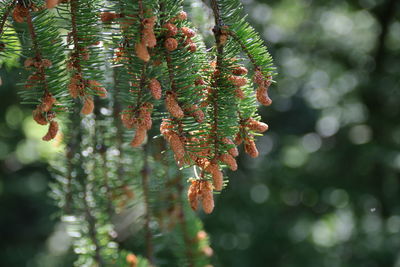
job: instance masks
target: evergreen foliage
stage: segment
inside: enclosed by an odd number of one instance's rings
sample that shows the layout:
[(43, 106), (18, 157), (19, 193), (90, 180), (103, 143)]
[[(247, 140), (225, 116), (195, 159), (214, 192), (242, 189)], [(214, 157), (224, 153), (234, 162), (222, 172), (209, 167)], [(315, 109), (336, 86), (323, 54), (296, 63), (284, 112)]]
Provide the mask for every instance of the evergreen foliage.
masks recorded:
[[(22, 103), (33, 106), (33, 119), (41, 125), (48, 125), (48, 131), (42, 140), (49, 141), (54, 139), (65, 146), (65, 154), (58, 157), (52, 165), (57, 182), (52, 185), (52, 195), (60, 207), (60, 217), (68, 226), (68, 232), (74, 239), (74, 252), (78, 255), (75, 266), (153, 266), (162, 262), (162, 253), (170, 243), (179, 266), (208, 266), (212, 251), (201, 223), (190, 209), (197, 210), (200, 201), (205, 213), (211, 213), (214, 207), (213, 191), (222, 191), (227, 182), (223, 172), (224, 167), (236, 170), (237, 146), (243, 143), (246, 153), (257, 158), (258, 152), (254, 142), (254, 136), (267, 130), (268, 126), (258, 120), (256, 99), (263, 105), (271, 104), (267, 91), (274, 74), (271, 58), (259, 37), (244, 19), (239, 1), (234, 0), (210, 1), (215, 19), (215, 46), (208, 50), (183, 9), (184, 1), (130, 0), (107, 1), (95, 0), (49, 0), (45, 1), (15, 0), (1, 2), (0, 9), (0, 61), (10, 66), (16, 63), (19, 56), (24, 58), (24, 67), (31, 72), (21, 92)], [(123, 250), (124, 226), (113, 224), (116, 216), (130, 222), (134, 218), (140, 218), (137, 228), (143, 238), (134, 254)], [(251, 74), (243, 65), (246, 56), (253, 66)], [(24, 23), (27, 31), (15, 31), (12, 25)], [(188, 203), (185, 199), (187, 184), (183, 177), (189, 177)], [(159, 125), (161, 135), (154, 128)], [(254, 92), (252, 79), (257, 88)]]

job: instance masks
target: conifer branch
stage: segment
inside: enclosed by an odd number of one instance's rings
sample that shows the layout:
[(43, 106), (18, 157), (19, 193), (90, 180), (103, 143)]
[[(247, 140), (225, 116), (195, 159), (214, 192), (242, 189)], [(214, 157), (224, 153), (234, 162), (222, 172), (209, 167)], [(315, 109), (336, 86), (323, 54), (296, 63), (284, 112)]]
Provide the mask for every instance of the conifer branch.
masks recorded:
[(211, 101), (212, 99), (213, 111), (213, 116), (212, 133), (214, 141), (214, 154), (212, 159), (212, 163), (217, 163), (217, 159), (219, 152), (218, 124), (219, 115), (218, 112), (219, 107), (218, 102), (218, 92), (220, 85), (220, 81), (222, 73), (222, 59), (224, 51), (224, 45), (221, 41), (221, 30), (223, 22), (220, 13), (220, 9), (217, 0), (211, 0), (211, 5), (213, 12), (215, 20), (215, 25), (213, 31), (216, 43), (217, 49), (217, 53), (216, 70), (212, 77), (212, 85), (213, 87)]
[(8, 17), (9, 16), (12, 9), (15, 5), (17, 1), (18, 0), (13, 0), (13, 1), (8, 7), (4, 13), (1, 19), (0, 26), (0, 37), (2, 36), (4, 27)]
[(228, 29), (227, 30), (228, 34), (239, 44), (242, 50), (246, 55), (248, 57), (254, 68), (254, 70), (260, 69), (258, 68), (261, 66), (258, 66), (254, 57), (250, 52), (247, 47), (236, 34), (236, 33)]
[[(39, 104), (33, 116), (39, 124), (48, 124), (55, 116), (52, 106), (58, 112), (72, 111), (69, 123), (64, 131), (67, 150), (61, 166), (53, 194), (63, 207), (71, 222), (80, 223), (83, 227), (77, 227), (83, 237), (76, 238), (75, 246), (86, 246), (76, 265), (96, 262), (97, 266), (133, 264), (140, 263), (139, 256), (116, 259), (115, 255), (124, 257), (110, 234), (112, 227), (111, 217), (125, 208), (127, 199), (133, 199), (137, 192), (141, 197), (134, 202), (143, 204), (145, 253), (151, 264), (155, 261), (153, 220), (170, 214), (178, 235), (173, 237), (182, 248), (176, 250), (179, 260), (186, 259), (188, 267), (207, 266), (211, 252), (200, 222), (182, 200), (183, 185), (179, 174), (170, 184), (157, 179), (171, 172), (172, 164), (166, 164), (167, 170), (154, 171), (165, 154), (174, 155), (179, 167), (198, 166), (201, 170), (191, 182), (188, 192), (189, 203), (194, 211), (201, 204), (205, 213), (211, 213), (214, 207), (213, 191), (223, 189), (223, 167), (228, 166), (234, 171), (237, 167), (235, 158), (238, 154), (233, 138), (238, 133), (245, 143), (245, 150), (256, 156), (254, 135), (267, 129), (256, 114), (256, 104), (250, 82), (246, 78), (247, 70), (235, 59), (243, 50), (258, 72), (255, 81), (262, 89), (260, 94), (268, 105), (264, 94), (272, 78), (271, 60), (260, 39), (254, 39), (255, 33), (237, 13), (235, 0), (210, 0), (215, 20), (214, 32), (215, 48), (208, 51), (183, 10), (183, 1), (123, 0), (111, 1), (69, 0), (69, 5), (58, 5), (59, 16), (66, 21), (68, 26), (67, 42), (63, 44), (59, 34), (61, 28), (49, 8), (55, 7), (59, 0), (46, 0), (47, 9), (38, 9), (31, 5), (27, 16), (23, 4), (31, 1), (6, 0), (18, 7), (14, 21), (21, 23), (27, 22), (32, 43), (31, 56), (24, 66), (28, 69), (35, 68), (22, 95), (30, 104)], [(162, 118), (160, 129), (172, 152), (161, 155), (150, 155), (150, 140), (143, 146), (148, 132), (152, 127), (154, 118)], [(114, 79), (114, 90), (104, 102), (92, 97), (106, 95), (99, 82)], [(169, 199), (168, 204), (158, 202), (153, 193), (156, 184), (167, 185), (170, 190), (159, 198)], [(0, 34), (8, 35), (2, 31), (12, 7), (0, 4)], [(125, 149), (124, 136), (131, 133), (122, 128), (133, 129), (135, 136), (130, 144), (143, 149)], [(85, 101), (81, 114), (94, 112), (94, 116), (82, 118), (76, 105), (82, 97)], [(107, 72), (108, 63), (104, 64), (103, 56), (113, 59), (113, 72)], [(105, 33), (100, 32), (98, 8), (102, 11), (100, 19), (105, 25)], [(166, 205), (172, 208), (158, 213), (154, 208)], [(109, 46), (113, 51), (111, 58), (106, 50)], [(141, 177), (132, 182), (128, 178), (132, 176)], [(65, 50), (71, 53), (65, 61)], [(152, 114), (154, 105), (159, 113)], [(66, 86), (68, 78), (73, 86)], [(49, 101), (43, 98), (49, 93)], [(210, 62), (210, 53), (215, 61)], [(170, 112), (166, 116), (163, 108)]]
[[(26, 18), (29, 31), (33, 45), (34, 50), (36, 59), (38, 62), (42, 62), (43, 57), (42, 56), (38, 42), (37, 37), (34, 26), (32, 20), (32, 18), (30, 10), (28, 8), (28, 12)], [(44, 94), (42, 95), (46, 95), (47, 92), (48, 94), (48, 86), (45, 73), (43, 64), (40, 64), (38, 68), (38, 73), (40, 77), (40, 79), (44, 84)]]
[(76, 54), (73, 59), (79, 75), (82, 75), (82, 70), (80, 64), (80, 45), (78, 39), (77, 20), (76, 15), (78, 11), (78, 0), (70, 0), (71, 23), (72, 28), (71, 33), (73, 41), (74, 47), (74, 53)]

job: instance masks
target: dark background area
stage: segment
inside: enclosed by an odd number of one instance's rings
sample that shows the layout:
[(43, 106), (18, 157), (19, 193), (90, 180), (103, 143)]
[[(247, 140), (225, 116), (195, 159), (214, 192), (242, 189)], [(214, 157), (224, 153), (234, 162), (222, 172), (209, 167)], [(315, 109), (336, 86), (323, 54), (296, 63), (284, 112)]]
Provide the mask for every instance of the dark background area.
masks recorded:
[[(251, 159), (241, 154), (238, 172), (230, 173), (229, 187), (218, 197), (215, 212), (203, 217), (206, 230), (211, 236), (215, 266), (241, 267), (245, 266), (370, 267), (400, 266), (400, 33), (400, 3), (396, 0), (359, 0), (355, 1), (301, 0), (264, 1), (246, 0), (245, 5), (250, 21), (266, 41), (278, 69), (277, 83), (271, 87), (270, 93), (274, 102), (270, 108), (261, 108), (260, 113), (271, 129), (258, 142), (260, 158)], [(56, 208), (48, 195), (48, 182), (51, 178), (47, 170), (47, 162), (58, 149), (39, 140), (42, 132), (32, 121), (29, 107), (20, 105), (17, 93), (22, 70), (1, 68), (0, 109), (0, 265), (9, 267), (32, 266), (65, 266), (71, 266), (69, 248), (52, 247), (60, 230), (58, 221), (53, 219)]]

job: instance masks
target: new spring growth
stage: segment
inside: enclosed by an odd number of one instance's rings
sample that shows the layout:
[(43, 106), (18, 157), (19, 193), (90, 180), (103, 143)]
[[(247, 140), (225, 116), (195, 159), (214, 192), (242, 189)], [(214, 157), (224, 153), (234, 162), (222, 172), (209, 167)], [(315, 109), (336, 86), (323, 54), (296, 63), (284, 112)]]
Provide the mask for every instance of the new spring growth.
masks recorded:
[(272, 104), (272, 100), (269, 98), (268, 93), (268, 89), (271, 84), (272, 78), (271, 76), (265, 77), (259, 69), (258, 68), (255, 72), (253, 79), (256, 85), (257, 83), (258, 87), (256, 91), (256, 97), (259, 102), (263, 105), (268, 106)]
[(19, 3), (15, 6), (15, 7), (12, 14), (14, 21), (18, 23), (23, 23), (26, 19), (26, 18), (29, 14), (29, 9), (27, 8), (23, 5)]
[(188, 199), (192, 209), (196, 211), (198, 208), (199, 202), (201, 201), (204, 212), (208, 214), (212, 212), (214, 208), (213, 190), (210, 182), (205, 180), (198, 180), (192, 179), (188, 191)]
[(54, 119), (56, 115), (54, 111), (52, 111), (54, 104), (55, 106), (56, 100), (52, 94), (48, 91), (46, 83), (45, 69), (52, 66), (52, 62), (47, 59), (27, 58), (24, 62), (24, 67), (27, 69), (34, 69), (33, 74), (29, 76), (27, 82), (25, 86), (27, 88), (38, 87), (42, 90), (43, 88), (44, 92), (43, 96), (41, 99), (41, 103), (37, 105), (36, 109), (32, 113), (33, 118), (37, 123), (41, 125), (45, 125), (49, 124), (48, 132), (46, 134), (42, 139), (45, 141), (49, 141), (53, 139), (57, 135), (58, 129), (58, 123)]
[(232, 70), (232, 75), (228, 77), (228, 80), (236, 87), (235, 92), (236, 97), (240, 99), (244, 99), (245, 97), (245, 95), (241, 87), (245, 86), (247, 83), (247, 79), (241, 75), (246, 75), (247, 73), (247, 69), (244, 67), (238, 66)]
[(184, 117), (184, 113), (177, 101), (177, 97), (175, 92), (171, 91), (167, 91), (166, 94), (165, 104), (166, 108), (171, 115), (176, 118), (181, 119)]
[(222, 190), (223, 186), (223, 174), (218, 164), (216, 163), (211, 162), (204, 170), (212, 175), (213, 183), (215, 190), (220, 191)]
[(48, 9), (56, 7), (58, 4), (62, 3), (66, 3), (70, 1), (71, 0), (46, 0), (46, 8), (48, 8)]
[(187, 27), (183, 27), (179, 29), (181, 30), (180, 31), (185, 38), (184, 43), (184, 44), (190, 52), (194, 52), (197, 50), (197, 46), (195, 42), (191, 39), (196, 35), (195, 31)]
[(160, 131), (161, 133), (169, 144), (171, 148), (174, 153), (175, 157), (178, 162), (183, 160), (183, 159), (185, 155), (185, 148), (184, 141), (176, 131), (174, 131), (173, 127), (168, 119), (163, 119), (163, 120), (160, 126)]
[(240, 128), (235, 139), (235, 143), (238, 145), (242, 143), (244, 140), (244, 145), (245, 151), (249, 156), (254, 157), (252, 158), (258, 157), (259, 152), (254, 141), (254, 136), (252, 132), (262, 133), (268, 130), (268, 125), (262, 122), (258, 121), (253, 118), (249, 118), (241, 121), (240, 126)]
[(81, 75), (76, 73), (71, 76), (69, 85), (68, 86), (68, 90), (72, 98), (82, 97), (84, 102), (81, 112), (82, 114), (87, 115), (92, 113), (94, 109), (94, 104), (93, 97), (89, 94), (91, 93), (103, 98), (107, 97), (107, 91), (99, 82), (92, 80), (87, 80), (83, 79)]
[(156, 37), (154, 33), (154, 26), (156, 21), (156, 17), (152, 15), (152, 17), (143, 19), (141, 25), (142, 25), (141, 34), (141, 38), (140, 40), (135, 46), (136, 55), (142, 60), (146, 62), (150, 61), (150, 55), (148, 51), (148, 48), (153, 48), (156, 46), (157, 42)]
[[(128, 113), (123, 113), (122, 118), (124, 125), (131, 126), (126, 128), (134, 127), (136, 128), (135, 136), (130, 143), (132, 147), (137, 147), (141, 145), (144, 141), (147, 136), (147, 131), (151, 129), (152, 124), (151, 113), (153, 108), (153, 104), (149, 103), (145, 102), (147, 103), (142, 104), (138, 112), (139, 114), (137, 118), (136, 118), (132, 116), (133, 115), (129, 116), (123, 114), (130, 114)], [(123, 120), (129, 120), (129, 122), (125, 121)]]
[(162, 90), (161, 85), (157, 79), (153, 78), (149, 80), (149, 88), (152, 95), (154, 99), (158, 100), (161, 99), (162, 94)]

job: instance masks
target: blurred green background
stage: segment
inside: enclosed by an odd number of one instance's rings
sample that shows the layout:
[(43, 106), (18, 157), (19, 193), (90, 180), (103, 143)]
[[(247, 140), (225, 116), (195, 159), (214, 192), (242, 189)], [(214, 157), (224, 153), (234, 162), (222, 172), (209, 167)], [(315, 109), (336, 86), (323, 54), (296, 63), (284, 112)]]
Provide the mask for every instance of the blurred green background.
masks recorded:
[[(228, 174), (231, 178), (228, 188), (217, 199), (217, 205), (213, 214), (203, 217), (206, 230), (211, 236), (215, 266), (234, 267), (289, 267), (293, 266), (322, 267), (400, 267), (400, 2), (396, 0), (288, 0), (272, 1), (244, 0), (250, 21), (265, 39), (278, 69), (277, 84), (271, 87), (270, 92), (274, 102), (271, 108), (261, 108), (262, 119), (270, 125), (270, 131), (257, 140), (261, 156), (255, 160), (241, 154), (238, 172)], [(40, 138), (46, 130), (34, 123), (30, 117), (31, 109), (19, 104), (17, 84), (20, 80), (22, 69), (16, 67), (7, 69), (3, 67), (0, 71), (1, 82), (0, 93), (0, 266), (14, 267), (31, 266), (72, 266), (69, 246), (54, 246), (55, 242), (68, 238), (63, 233), (62, 226), (52, 217), (57, 209), (48, 196), (48, 182), (52, 179), (47, 170), (47, 162), (60, 148), (41, 142)]]

